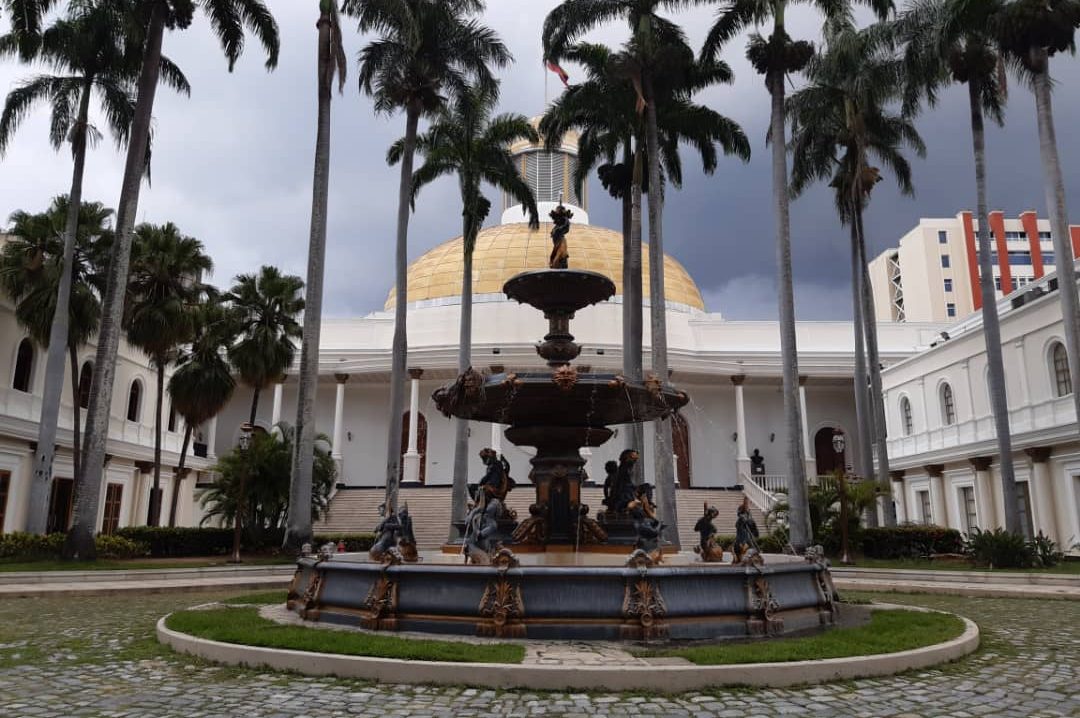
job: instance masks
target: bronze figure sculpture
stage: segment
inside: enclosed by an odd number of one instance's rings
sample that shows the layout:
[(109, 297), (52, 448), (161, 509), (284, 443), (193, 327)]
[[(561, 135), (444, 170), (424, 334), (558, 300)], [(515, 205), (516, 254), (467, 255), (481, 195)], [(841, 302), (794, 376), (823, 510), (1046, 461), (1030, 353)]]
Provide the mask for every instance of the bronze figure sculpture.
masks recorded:
[(567, 269), (569, 255), (566, 237), (570, 230), (570, 220), (573, 216), (573, 212), (565, 207), (561, 202), (549, 215), (554, 224), (551, 234), (553, 246), (549, 259), (549, 269)]

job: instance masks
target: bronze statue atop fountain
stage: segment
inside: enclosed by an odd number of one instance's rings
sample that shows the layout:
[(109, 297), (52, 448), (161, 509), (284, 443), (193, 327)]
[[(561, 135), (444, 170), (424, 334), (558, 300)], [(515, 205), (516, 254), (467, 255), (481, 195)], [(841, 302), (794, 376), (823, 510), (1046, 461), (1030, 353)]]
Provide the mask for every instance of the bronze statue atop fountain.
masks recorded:
[(740, 564), (749, 561), (761, 562), (759, 549), (757, 545), (757, 539), (759, 535), (759, 531), (750, 509), (748, 497), (744, 497), (737, 510), (735, 542), (733, 548), (733, 563)]
[(638, 452), (633, 449), (626, 449), (620, 454), (618, 463), (609, 462), (604, 466), (607, 473), (604, 485), (604, 498), (603, 502), (606, 508), (605, 515), (612, 518), (627, 512), (629, 504), (635, 499), (635, 486), (633, 473), (639, 458)]
[(694, 547), (694, 551), (700, 555), (703, 562), (719, 562), (723, 560), (723, 546), (717, 541), (717, 530), (713, 522), (719, 513), (715, 507), (705, 504), (703, 516), (696, 523), (693, 530), (699, 534), (699, 545)]
[(662, 562), (661, 535), (664, 526), (658, 518), (653, 500), (653, 488), (651, 484), (645, 483), (637, 487), (634, 500), (627, 506), (632, 518), (637, 537), (633, 549), (643, 551), (655, 563)]
[(554, 225), (551, 232), (553, 247), (549, 259), (549, 269), (568, 269), (568, 254), (567, 236), (570, 230), (570, 221), (573, 216), (573, 212), (564, 206), (561, 201), (558, 205), (549, 215)]

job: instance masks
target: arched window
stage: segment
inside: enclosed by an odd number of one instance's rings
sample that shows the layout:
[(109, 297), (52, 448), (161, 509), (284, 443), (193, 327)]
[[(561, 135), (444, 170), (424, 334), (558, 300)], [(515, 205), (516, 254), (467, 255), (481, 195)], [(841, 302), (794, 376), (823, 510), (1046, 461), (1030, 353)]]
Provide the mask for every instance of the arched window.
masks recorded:
[(910, 400), (905, 396), (900, 399), (900, 410), (902, 429), (904, 436), (910, 436), (913, 432), (913, 420)]
[(1055, 342), (1050, 353), (1051, 365), (1051, 369), (1055, 390), (1055, 395), (1059, 398), (1073, 394), (1072, 382), (1069, 368), (1067, 352), (1063, 344), (1059, 342)]
[(17, 350), (15, 368), (12, 384), (12, 388), (18, 391), (30, 393), (32, 384), (35, 354), (32, 342), (29, 338), (24, 338), (20, 343)]
[(87, 361), (81, 367), (78, 386), (78, 395), (79, 406), (83, 409), (88, 409), (89, 405), (91, 387), (93, 375), (93, 362)]
[(948, 426), (956, 423), (956, 416), (954, 396), (953, 391), (949, 383), (943, 383), (939, 389), (942, 421), (943, 425)]
[(137, 422), (140, 420), (142, 391), (142, 382), (136, 379), (131, 385), (129, 392), (127, 411), (127, 421)]

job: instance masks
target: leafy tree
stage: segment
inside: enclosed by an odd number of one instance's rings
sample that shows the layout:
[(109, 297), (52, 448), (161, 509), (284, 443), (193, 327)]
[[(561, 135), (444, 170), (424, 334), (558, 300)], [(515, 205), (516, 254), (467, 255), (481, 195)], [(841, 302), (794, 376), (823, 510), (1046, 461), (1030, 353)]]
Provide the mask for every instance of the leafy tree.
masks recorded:
[[(217, 475), (213, 484), (201, 493), (199, 499), (205, 511), (202, 523), (218, 521), (231, 526), (238, 518), (238, 507), (244, 507), (239, 517), (249, 541), (265, 543), (267, 535), (283, 526), (289, 509), (290, 484), (295, 431), (285, 424), (278, 424), (272, 432), (256, 431), (246, 453), (237, 448), (221, 458), (215, 470)], [(314, 443), (313, 488), (311, 499), (311, 514), (317, 518), (326, 510), (337, 473), (326, 436), (319, 435)]]
[(161, 504), (160, 486), (162, 417), (166, 368), (176, 359), (180, 347), (193, 339), (196, 327), (198, 307), (214, 290), (201, 279), (213, 270), (213, 261), (204, 253), (202, 242), (182, 234), (177, 226), (170, 222), (160, 226), (144, 223), (136, 227), (125, 312), (125, 328), (128, 342), (148, 355), (156, 374), (153, 486), (148, 523), (153, 526), (160, 524)]
[(282, 377), (293, 362), (296, 349), (295, 340), (303, 336), (296, 316), (304, 309), (304, 301), (300, 295), (304, 285), (299, 276), (283, 275), (277, 267), (263, 265), (258, 274), (239, 274), (226, 298), (235, 313), (239, 340), (228, 348), (228, 358), (243, 382), (254, 389), (248, 422), (254, 424), (257, 416), (259, 397), (265, 387)]
[[(276, 22), (261, 0), (116, 0), (125, 11), (124, 26), (142, 29), (141, 62), (137, 84), (137, 97), (128, 134), (127, 152), (116, 221), (116, 239), (106, 288), (87, 418), (86, 438), (82, 463), (86, 475), (85, 486), (75, 488), (73, 522), (64, 551), (65, 557), (91, 561), (95, 557), (94, 532), (96, 527), (119, 340), (123, 325), (124, 302), (131, 260), (131, 249), (145, 159), (150, 143), (151, 120), (156, 90), (160, 76), (168, 72), (161, 53), (165, 28), (185, 31), (192, 23), (197, 8), (203, 10), (220, 41), (231, 71), (243, 50), (246, 28), (254, 34), (267, 52), (266, 67), (270, 69), (277, 65), (278, 34)], [(41, 19), (57, 0), (8, 0), (15, 27), (24, 29), (29, 36), (22, 45), (31, 47)]]
[(377, 114), (406, 113), (406, 130), (401, 145), (395, 261), (395, 317), (391, 364), (391, 392), (388, 423), (386, 478), (387, 503), (391, 511), (397, 509), (401, 432), (407, 360), (407, 234), (418, 127), (421, 117), (435, 117), (446, 105), (448, 97), (460, 94), (469, 84), (494, 95), (498, 89), (491, 67), (504, 68), (513, 58), (496, 34), (473, 17), (485, 8), (483, 0), (344, 0), (341, 12), (358, 18), (360, 31), (379, 35), (360, 52), (359, 85), (362, 93), (372, 98)]
[[(124, 19), (125, 5), (118, 2), (72, 2), (64, 16), (45, 29), (29, 30), (13, 19), (13, 31), (0, 38), (0, 57), (20, 55), (24, 60), (47, 64), (54, 74), (39, 74), (24, 81), (8, 94), (0, 120), (0, 157), (20, 124), (37, 104), (48, 103), (51, 107), (50, 142), (56, 151), (69, 142), (74, 163), (64, 222), (57, 229), (64, 244), (59, 262), (60, 275), (52, 287), (56, 297), (47, 303), (54, 311), (41, 344), (48, 346), (45, 380), (26, 529), (36, 534), (45, 532), (64, 372), (65, 348), (70, 348), (69, 331), (86, 328), (70, 326), (69, 309), (73, 290), (73, 269), (81, 212), (83, 181), (88, 145), (102, 135), (90, 122), (90, 107), (96, 96), (109, 130), (121, 149), (127, 144), (134, 110), (134, 82), (138, 73), (141, 38)], [(188, 83), (176, 66), (163, 56), (161, 78), (180, 92), (188, 93)], [(18, 3), (10, 3), (11, 15), (18, 14)], [(95, 331), (100, 310), (96, 308), (93, 322)], [(73, 381), (78, 381), (77, 369)]]
[(177, 356), (175, 370), (169, 379), (168, 388), (173, 407), (184, 420), (184, 436), (170, 503), (169, 526), (175, 525), (180, 484), (186, 476), (185, 463), (194, 428), (210, 420), (220, 412), (232, 397), (236, 384), (227, 356), (227, 351), (235, 332), (234, 321), (227, 307), (215, 297), (207, 297), (194, 311), (191, 341)]
[[(994, 284), (986, 164), (985, 121), (987, 117), (999, 126), (1003, 124), (1007, 90), (1004, 57), (992, 36), (992, 3), (971, 4), (965, 0), (916, 0), (907, 7), (897, 24), (898, 36), (905, 43), (906, 103), (912, 111), (923, 101), (932, 107), (937, 103), (939, 90), (952, 83), (965, 85), (967, 89), (975, 165), (976, 207), (978, 223), (978, 255), (984, 339), (988, 358), (988, 383), (999, 454), (1002, 458), (1012, 456), (1011, 432), (1002, 351), (1001, 332)], [(999, 469), (1005, 511), (1004, 522), (1010, 532), (1019, 532), (1021, 528), (1015, 470), (1012, 461), (1001, 461)]]
[[(69, 207), (67, 196), (55, 197), (46, 212), (33, 214), (18, 210), (10, 216), (12, 238), (6, 242), (0, 257), (0, 286), (15, 305), (15, 318), (40, 345), (49, 346), (63, 273), (64, 233)], [(112, 234), (110, 226), (111, 210), (96, 202), (83, 202), (80, 207), (75, 246), (71, 263), (71, 287), (68, 305), (68, 325), (66, 346), (71, 378), (73, 422), (72, 445), (75, 479), (79, 477), (80, 412), (79, 391), (80, 370), (78, 352), (92, 337), (96, 330), (100, 315), (100, 296), (104, 283), (103, 273)], [(42, 509), (47, 512), (47, 496)]]
[[(459, 334), (459, 371), (463, 373), (471, 367), (473, 255), (477, 236), (490, 211), (491, 203), (483, 194), (481, 185), (485, 182), (507, 193), (527, 209), (530, 227), (539, 227), (538, 209), (532, 191), (515, 165), (508, 146), (516, 139), (525, 138), (533, 142), (539, 141), (539, 136), (526, 117), (518, 114), (492, 115), (498, 97), (480, 88), (466, 88), (455, 96), (449, 106), (440, 111), (429, 130), (417, 138), (416, 149), (424, 158), (424, 164), (413, 174), (412, 193), (413, 202), (422, 188), (446, 175), (457, 174), (462, 203), (464, 263)], [(468, 420), (457, 419), (455, 434), (451, 523), (464, 520), (467, 500), (468, 438)], [(391, 147), (388, 159), (392, 165), (400, 161), (404, 146), (403, 141)], [(452, 527), (450, 541), (457, 537)]]
[[(702, 57), (715, 58), (725, 45), (747, 29), (772, 21), (772, 33), (766, 38), (756, 33), (751, 34), (746, 55), (757, 72), (763, 76), (771, 99), (770, 136), (772, 143), (773, 198), (777, 227), (777, 255), (781, 348), (783, 364), (783, 384), (785, 431), (787, 437), (786, 468), (794, 509), (791, 519), (791, 540), (796, 549), (804, 549), (812, 539), (809, 525), (798, 391), (798, 367), (794, 304), (785, 117), (786, 80), (789, 75), (803, 70), (813, 54), (813, 46), (806, 42), (793, 40), (787, 33), (786, 17), (788, 8), (801, 3), (809, 4), (830, 19), (845, 17), (854, 3), (848, 0), (719, 0), (718, 18), (709, 31), (702, 52)], [(879, 19), (884, 19), (893, 9), (893, 0), (854, 0), (872, 9)]]
[(317, 113), (316, 140), (306, 293), (298, 389), (296, 431), (298, 443), (292, 478), (290, 506), (299, 507), (290, 514), (285, 541), (287, 547), (297, 549), (312, 538), (311, 514), (302, 508), (309, 503), (305, 498), (311, 494), (314, 437), (314, 406), (318, 383), (318, 370), (325, 264), (330, 158), (330, 114), (334, 79), (338, 80), (338, 92), (344, 88), (347, 65), (342, 39), (337, 0), (319, 0), (317, 69)]

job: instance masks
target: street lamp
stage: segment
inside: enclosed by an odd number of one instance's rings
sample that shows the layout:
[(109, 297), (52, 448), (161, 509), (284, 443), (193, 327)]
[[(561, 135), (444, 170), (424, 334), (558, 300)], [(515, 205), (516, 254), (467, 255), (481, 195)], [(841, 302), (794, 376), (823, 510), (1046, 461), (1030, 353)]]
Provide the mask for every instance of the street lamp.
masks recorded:
[(850, 564), (849, 551), (849, 534), (848, 506), (846, 486), (846, 474), (843, 457), (846, 446), (846, 438), (842, 431), (835, 429), (832, 439), (832, 444), (837, 457), (838, 474), (839, 480), (841, 536), (841, 564)]
[(253, 424), (245, 422), (240, 427), (241, 431), (237, 445), (241, 455), (237, 500), (235, 510), (233, 543), (232, 552), (229, 563), (241, 563), (240, 554), (241, 550), (242, 522), (246, 500), (246, 482), (248, 471), (247, 456), (251, 443), (252, 434), (255, 428)]

